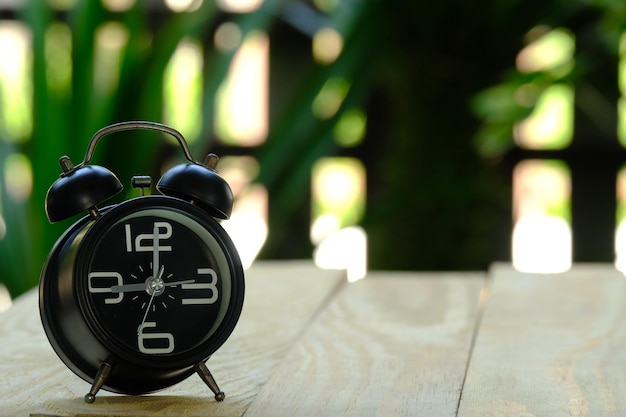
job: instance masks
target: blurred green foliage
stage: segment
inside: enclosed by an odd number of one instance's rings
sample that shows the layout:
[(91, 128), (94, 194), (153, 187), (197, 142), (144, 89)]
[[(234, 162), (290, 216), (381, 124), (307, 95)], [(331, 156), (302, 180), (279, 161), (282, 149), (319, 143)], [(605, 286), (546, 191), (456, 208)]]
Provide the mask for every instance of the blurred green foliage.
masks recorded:
[[(449, 0), (440, 2), (402, 2), (386, 9), (384, 18), (390, 25), (384, 43), (385, 69), (376, 80), (376, 102), (370, 106), (368, 124), (371, 134), (378, 135), (375, 151), (377, 156), (368, 166), (369, 182), (367, 215), (363, 223), (368, 233), (369, 265), (374, 268), (439, 270), (444, 269), (484, 269), (492, 260), (509, 260), (512, 223), (512, 162), (506, 156), (514, 146), (513, 126), (532, 113), (542, 92), (554, 84), (573, 86), (575, 98), (574, 134), (599, 142), (614, 142), (616, 129), (615, 111), (618, 95), (617, 77), (619, 42), (626, 26), (626, 6), (619, 0), (562, 1), (524, 1), (518, 0), (469, 2)], [(540, 70), (522, 73), (516, 67), (517, 54), (527, 45), (529, 32), (537, 27), (560, 28), (575, 39), (572, 71)], [(523, 86), (533, 86), (527, 100), (521, 100), (518, 93)]]
[[(67, 10), (56, 10), (47, 2), (33, 0), (15, 12), (17, 19), (27, 25), (32, 35), (32, 132), (18, 141), (6, 136), (0, 142), (0, 178), (7, 178), (7, 156), (15, 154), (26, 155), (33, 172), (32, 192), (29, 199), (19, 200), (8, 194), (6, 186), (0, 186), (0, 212), (7, 228), (0, 243), (0, 280), (15, 297), (37, 284), (41, 266), (53, 243), (75, 218), (52, 225), (45, 219), (44, 202), (47, 189), (61, 172), (56, 161), (62, 155), (69, 155), (75, 163), (82, 160), (88, 141), (97, 130), (109, 124), (124, 120), (149, 120), (163, 122), (164, 73), (180, 41), (187, 38), (200, 39), (204, 53), (200, 139), (191, 143), (192, 153), (199, 159), (215, 145), (213, 130), (216, 92), (226, 76), (236, 49), (226, 52), (218, 50), (213, 46), (213, 32), (222, 21), (229, 20), (237, 24), (243, 38), (252, 31), (270, 32), (293, 1), (267, 0), (253, 12), (228, 14), (220, 10), (214, 1), (204, 1), (198, 10), (188, 13), (154, 12), (149, 2), (137, 1), (130, 10), (118, 14), (106, 9), (100, 1), (79, 0)], [(288, 218), (308, 201), (309, 173), (315, 160), (336, 148), (331, 132), (343, 112), (358, 106), (365, 96), (370, 71), (362, 71), (362, 64), (370, 51), (370, 41), (377, 32), (370, 29), (377, 1), (348, 1), (322, 16), (323, 23), (340, 31), (344, 41), (344, 53), (334, 62), (323, 66), (310, 61), (304, 69), (299, 71), (291, 89), (281, 93), (282, 99), (272, 110), (271, 130), (265, 144), (256, 152), (261, 167), (257, 180), (269, 189), (277, 227), (283, 224), (284, 231), (274, 230), (276, 237), (289, 233), (288, 223), (279, 220)], [(164, 156), (175, 153), (170, 144), (158, 142), (147, 132), (120, 133), (114, 138), (99, 143), (93, 162), (107, 166), (121, 178), (126, 179), (137, 173), (152, 173), (156, 179)], [(111, 68), (98, 68), (95, 34), (102, 24), (112, 21), (119, 22), (128, 30), (127, 41), (120, 52), (119, 65)], [(311, 104), (326, 81), (334, 77), (349, 79), (351, 86), (337, 112), (323, 122), (311, 112)], [(69, 30), (68, 46), (52, 51), (46, 38), (62, 31), (56, 22), (65, 22)], [(116, 88), (104, 91), (93, 84), (95, 70), (116, 78)], [(69, 75), (55, 74), (55, 60), (71, 60)], [(127, 198), (134, 190), (128, 190), (117, 199)]]
[[(571, 83), (584, 78), (604, 59), (616, 55), (626, 19), (626, 6), (619, 0), (560, 1), (492, 0), (465, 2), (460, 0), (383, 2), (376, 0), (337, 0), (338, 7), (323, 15), (324, 23), (336, 28), (343, 36), (343, 49), (337, 60), (324, 66), (309, 59), (290, 59), (287, 52), (272, 47), (272, 104), (269, 137), (255, 152), (261, 169), (256, 180), (267, 187), (270, 197), (270, 234), (262, 255), (266, 257), (300, 256), (311, 248), (299, 243), (299, 251), (284, 253), (285, 248), (293, 247), (293, 235), (307, 231), (292, 226), (308, 214), (311, 167), (320, 157), (343, 152), (332, 136), (343, 114), (367, 115), (366, 141), (357, 150), (368, 168), (368, 201), (363, 225), (368, 233), (369, 261), (371, 268), (418, 269), (460, 269), (483, 268), (501, 252), (497, 246), (510, 236), (511, 197), (510, 180), (498, 165), (501, 156), (512, 147), (512, 124), (531, 113), (535, 103), (523, 106), (513, 98), (519, 86), (532, 82), (541, 89), (555, 82)], [(79, 162), (94, 131), (113, 122), (132, 119), (163, 121), (164, 73), (180, 41), (188, 37), (201, 40), (204, 55), (200, 139), (192, 143), (192, 153), (199, 158), (214, 146), (214, 97), (226, 75), (235, 51), (217, 51), (212, 44), (213, 30), (226, 19), (238, 23), (243, 36), (258, 29), (280, 37), (277, 27), (296, 6), (309, 3), (285, 0), (265, 0), (260, 8), (250, 13), (226, 14), (207, 0), (194, 13), (152, 13), (141, 0), (123, 14), (109, 11), (97, 0), (77, 0), (69, 10), (55, 11), (48, 2), (31, 0), (14, 16), (27, 25), (32, 33), (32, 133), (17, 142), (0, 130), (0, 177), (6, 178), (7, 155), (26, 154), (33, 171), (33, 189), (29, 200), (14, 199), (0, 184), (0, 212), (6, 226), (6, 235), (0, 242), (0, 279), (15, 296), (36, 285), (41, 266), (51, 246), (72, 220), (49, 226), (44, 213), (45, 192), (60, 173), (56, 159), (65, 154)], [(569, 28), (577, 40), (574, 71), (563, 78), (546, 78), (546, 73), (522, 74), (514, 69), (516, 55), (524, 45), (524, 36), (536, 25)], [(157, 142), (147, 131), (106, 141), (98, 146), (94, 162), (104, 164), (124, 179), (138, 173), (157, 173), (165, 154), (173, 153), (168, 144)], [(128, 29), (128, 40), (120, 52), (118, 67), (105, 69), (116, 75), (116, 88), (102, 91), (94, 87), (94, 72), (99, 69), (94, 48), (97, 28), (107, 21), (118, 21)], [(344, 97), (337, 112), (324, 119), (311, 110), (325, 85), (342, 79)], [(46, 50), (46, 36), (53, 36), (56, 21), (65, 21), (70, 32), (67, 48)], [(70, 76), (54, 73), (55, 60), (71, 60)]]

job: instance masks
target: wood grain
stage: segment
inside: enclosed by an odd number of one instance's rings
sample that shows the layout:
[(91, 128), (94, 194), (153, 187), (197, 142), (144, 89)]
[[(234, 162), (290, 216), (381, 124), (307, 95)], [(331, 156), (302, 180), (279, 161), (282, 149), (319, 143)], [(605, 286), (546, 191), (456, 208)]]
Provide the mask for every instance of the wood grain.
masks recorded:
[(216, 403), (211, 392), (195, 375), (173, 387), (152, 395), (129, 397), (103, 392), (99, 393), (95, 404), (86, 404), (82, 398), (89, 389), (89, 385), (69, 371), (56, 356), (45, 337), (39, 318), (37, 294), (33, 291), (18, 299), (8, 311), (0, 315), (0, 416), (44, 415), (49, 416), (186, 416), (241, 416), (294, 342), (345, 281), (344, 274), (338, 271), (325, 271), (317, 269), (307, 262), (256, 263), (246, 274), (246, 300), (241, 318), (230, 339), (207, 363), (221, 388), (226, 392), (226, 401)]
[(623, 275), (610, 266), (578, 266), (566, 274), (554, 275), (538, 275), (516, 272), (509, 267), (499, 266), (492, 270), (493, 285), (471, 359), (458, 415), (462, 417), (473, 416), (551, 416), (626, 416), (626, 284)]
[(280, 416), (428, 416), (443, 417), (455, 415), (476, 319), (479, 296), (484, 282), (482, 274), (452, 274), (378, 273), (343, 288), (338, 296), (289, 353), (249, 408), (246, 417)]

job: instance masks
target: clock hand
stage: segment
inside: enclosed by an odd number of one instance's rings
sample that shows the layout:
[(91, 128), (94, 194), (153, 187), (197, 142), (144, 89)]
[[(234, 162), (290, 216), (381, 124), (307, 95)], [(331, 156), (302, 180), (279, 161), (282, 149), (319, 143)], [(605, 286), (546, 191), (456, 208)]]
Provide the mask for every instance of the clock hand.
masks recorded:
[[(152, 280), (148, 280), (147, 289), (148, 292), (151, 293), (150, 299), (140, 325), (138, 329), (137, 335), (139, 336), (143, 328), (149, 311), (155, 296), (158, 291), (162, 289), (163, 283), (161, 277), (164, 271), (164, 267), (162, 265), (158, 273), (157, 277), (156, 272)], [(158, 257), (156, 260), (158, 261)]]
[(134, 292), (137, 291), (145, 291), (147, 287), (147, 285), (144, 281), (144, 283), (131, 284), (117, 285), (111, 287), (111, 292), (116, 293)]
[(153, 290), (149, 302), (142, 320), (140, 325), (138, 328), (137, 334), (138, 336), (140, 335), (145, 323), (146, 318), (152, 304), (154, 297), (156, 293), (156, 290)]
[(187, 279), (189, 280), (185, 280), (170, 282), (164, 283), (164, 286), (176, 286), (180, 284), (184, 284), (193, 283), (195, 282), (195, 279)]
[[(144, 281), (144, 283), (117, 285), (111, 287), (111, 292), (116, 293), (136, 292), (140, 291), (144, 291), (147, 289), (147, 285)], [(195, 281), (194, 279), (185, 280), (162, 283), (165, 287), (171, 286), (176, 286), (182, 284), (194, 283)]]
[(153, 243), (152, 241), (153, 247), (153, 276), (156, 280), (157, 275), (160, 279), (160, 273), (158, 276), (158, 272), (162, 273), (162, 271), (159, 271), (160, 267), (159, 262), (159, 229), (155, 221), (153, 229)]

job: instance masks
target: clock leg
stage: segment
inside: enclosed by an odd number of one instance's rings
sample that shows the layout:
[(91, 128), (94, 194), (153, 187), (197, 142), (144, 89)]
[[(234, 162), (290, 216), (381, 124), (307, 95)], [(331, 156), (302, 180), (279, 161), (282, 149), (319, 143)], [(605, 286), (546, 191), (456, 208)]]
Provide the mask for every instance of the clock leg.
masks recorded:
[(97, 372), (90, 391), (84, 397), (85, 402), (89, 403), (93, 403), (95, 400), (95, 396), (96, 394), (104, 384), (108, 378), (112, 367), (110, 364), (103, 362)]
[(196, 364), (194, 368), (200, 377), (207, 385), (215, 395), (216, 401), (223, 401), (225, 398), (225, 392), (221, 391), (211, 373), (206, 366), (204, 362), (199, 362), (201, 363)]

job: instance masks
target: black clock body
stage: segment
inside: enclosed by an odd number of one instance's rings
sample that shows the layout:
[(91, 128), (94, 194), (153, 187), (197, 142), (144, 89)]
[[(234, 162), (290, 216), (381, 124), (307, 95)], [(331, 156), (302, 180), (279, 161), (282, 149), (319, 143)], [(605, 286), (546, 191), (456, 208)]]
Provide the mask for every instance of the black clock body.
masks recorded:
[(242, 310), (245, 286), (242, 265), (232, 241), (217, 221), (204, 209), (176, 197), (154, 195), (139, 197), (101, 209), (95, 217), (91, 214), (77, 221), (61, 236), (52, 250), (42, 270), (39, 292), (41, 320), (47, 336), (54, 350), (67, 367), (87, 382), (93, 383), (106, 365), (106, 378), (102, 378), (102, 388), (114, 392), (128, 394), (142, 394), (166, 388), (190, 376), (225, 342), (234, 329)]

